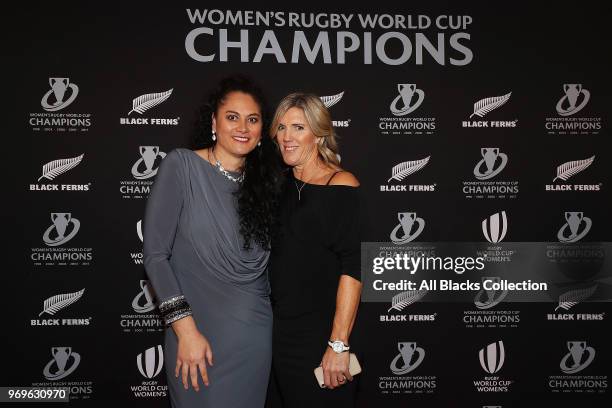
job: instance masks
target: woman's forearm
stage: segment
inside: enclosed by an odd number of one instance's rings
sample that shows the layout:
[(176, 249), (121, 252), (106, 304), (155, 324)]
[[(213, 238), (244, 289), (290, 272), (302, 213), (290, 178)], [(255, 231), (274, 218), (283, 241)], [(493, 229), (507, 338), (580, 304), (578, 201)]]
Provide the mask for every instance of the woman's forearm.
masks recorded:
[(347, 275), (341, 275), (339, 282), (336, 299), (336, 307), (330, 340), (340, 340), (347, 344), (354, 324), (360, 299), (362, 284), (361, 282)]

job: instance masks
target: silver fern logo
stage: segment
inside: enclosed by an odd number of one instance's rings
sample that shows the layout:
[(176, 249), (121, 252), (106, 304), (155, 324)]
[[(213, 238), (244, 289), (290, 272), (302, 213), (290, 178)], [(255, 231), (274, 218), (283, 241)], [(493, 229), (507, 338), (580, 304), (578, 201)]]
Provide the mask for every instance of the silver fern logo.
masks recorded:
[(508, 292), (507, 289), (496, 290), (494, 289), (485, 289), (485, 281), (492, 282), (487, 287), (493, 287), (501, 282), (501, 277), (482, 277), (482, 282), (481, 289), (476, 295), (474, 299), (474, 303), (477, 308), (483, 310), (490, 309), (498, 304), (506, 297)]
[(499, 341), (490, 344), (480, 350), (478, 354), (480, 364), (482, 369), (489, 374), (494, 374), (501, 370), (505, 361), (506, 356), (503, 341), (499, 340)]
[(563, 373), (568, 374), (574, 374), (583, 370), (589, 366), (593, 361), (595, 357), (595, 349), (587, 345), (586, 341), (568, 341), (567, 344), (568, 352), (562, 359), (560, 363), (560, 368)]
[(79, 90), (78, 86), (74, 83), (70, 82), (69, 78), (65, 77), (51, 77), (49, 80), (49, 84), (51, 88), (47, 93), (45, 93), (41, 100), (41, 105), (45, 111), (54, 112), (63, 109), (70, 105), (77, 97)]
[(43, 369), (43, 375), (47, 380), (56, 381), (66, 377), (75, 371), (79, 364), (81, 359), (81, 355), (73, 351), (71, 347), (60, 346), (62, 347), (51, 347), (51, 353), (53, 357)]
[(404, 375), (416, 370), (423, 361), (426, 353), (422, 347), (418, 347), (416, 342), (398, 342), (397, 347), (399, 352), (390, 363), (390, 370), (396, 375)]
[(589, 217), (585, 217), (583, 212), (575, 211), (565, 212), (565, 217), (566, 223), (558, 230), (557, 237), (560, 242), (569, 243), (578, 242), (588, 234), (592, 226), (592, 221)]
[(556, 176), (553, 180), (553, 183), (559, 179), (565, 181), (566, 181), (573, 176), (583, 171), (587, 168), (594, 162), (595, 156), (590, 156), (592, 157), (586, 159), (567, 162), (562, 164), (557, 167)]
[(141, 290), (134, 298), (132, 302), (132, 307), (135, 312), (141, 314), (153, 311), (156, 307), (152, 288), (148, 280), (140, 280), (140, 284)]
[(391, 306), (388, 310), (389, 313), (392, 310), (401, 311), (408, 306), (419, 301), (427, 294), (428, 290), (412, 290), (410, 291), (405, 291), (393, 296)]
[(83, 154), (72, 158), (62, 159), (55, 160), (47, 163), (42, 167), (42, 175), (38, 179), (39, 183), (43, 178), (50, 181), (54, 180), (58, 176), (72, 169), (80, 164), (84, 156)]
[(425, 95), (423, 90), (417, 88), (415, 84), (398, 84), (397, 88), (399, 95), (390, 103), (390, 110), (394, 116), (404, 116), (409, 114), (416, 110), (422, 103)]
[(163, 350), (161, 345), (156, 345), (158, 346), (148, 348), (144, 352), (137, 355), (137, 366), (139, 371), (142, 376), (148, 379), (151, 379), (159, 375), (163, 367), (164, 361), (164, 355)]
[(65, 244), (73, 238), (78, 232), (80, 228), (80, 221), (77, 219), (72, 217), (71, 213), (51, 213), (51, 219), (53, 224), (47, 228), (43, 235), (43, 240), (47, 246), (57, 246)]
[(44, 301), (43, 305), (43, 309), (38, 316), (40, 316), (46, 313), (50, 315), (54, 315), (59, 311), (76, 302), (81, 298), (85, 290), (86, 289), (81, 290), (76, 292), (56, 295), (49, 298)]
[(390, 238), (393, 243), (400, 245), (413, 241), (421, 234), (425, 226), (425, 220), (417, 216), (415, 212), (400, 212), (397, 216), (400, 223), (394, 228), (390, 234)]
[(586, 288), (575, 289), (568, 291), (560, 295), (558, 301), (558, 305), (555, 309), (555, 311), (562, 309), (568, 311), (576, 305), (581, 302), (591, 297), (595, 292), (597, 288), (597, 284)]
[(575, 114), (584, 108), (590, 99), (590, 92), (582, 87), (582, 84), (564, 84), (563, 87), (564, 94), (557, 103), (556, 108), (557, 113), (562, 116), (570, 116)]
[(500, 212), (495, 213), (490, 216), (482, 221), (482, 231), (484, 235), (488, 242), (493, 243), (499, 243), (504, 239), (507, 232), (507, 228), (508, 224), (505, 210)]
[(129, 116), (133, 111), (139, 114), (142, 114), (146, 111), (164, 102), (172, 95), (173, 89), (169, 89), (168, 91), (162, 92), (145, 94), (133, 99), (132, 105), (132, 109), (128, 113)]
[(167, 154), (159, 150), (159, 146), (139, 146), (139, 152), (141, 157), (133, 164), (131, 171), (135, 179), (142, 180), (151, 178), (156, 175), (158, 170), (157, 163), (157, 159), (163, 159)]
[(473, 112), (469, 117), (477, 116), (481, 118), (490, 112), (498, 108), (507, 103), (511, 96), (511, 92), (501, 96), (485, 98), (478, 101), (474, 104), (473, 108)]
[(326, 96), (321, 96), (320, 98), (326, 108), (330, 108), (339, 102), (342, 98), (344, 94), (344, 90), (343, 92), (334, 95)]
[(427, 165), (428, 161), (429, 163), (430, 156), (426, 156), (428, 157), (419, 160), (409, 161), (403, 162), (396, 165), (392, 168), (392, 173), (391, 178), (389, 178), (387, 182), (390, 182), (391, 180), (402, 181), (406, 177), (417, 172)]
[(473, 172), (474, 176), (479, 180), (487, 180), (493, 178), (503, 170), (507, 164), (508, 160), (508, 156), (505, 154), (500, 152), (499, 148), (486, 147), (481, 149), (481, 153), (482, 159), (475, 165)]

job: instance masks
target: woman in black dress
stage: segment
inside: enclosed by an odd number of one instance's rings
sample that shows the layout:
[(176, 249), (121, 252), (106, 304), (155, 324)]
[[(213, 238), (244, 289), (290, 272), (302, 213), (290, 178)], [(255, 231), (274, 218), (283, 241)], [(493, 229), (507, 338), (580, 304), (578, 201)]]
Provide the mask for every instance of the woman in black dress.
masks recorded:
[[(349, 339), (355, 319), (361, 291), (360, 272), (359, 207), (358, 181), (352, 174), (340, 168), (337, 156), (337, 145), (330, 115), (320, 99), (314, 95), (296, 93), (285, 97), (278, 106), (271, 128), (271, 133), (279, 148), (285, 163), (290, 167), (282, 196), (279, 232), (273, 240), (270, 268), (274, 320), (273, 339), (273, 388), (278, 391), (283, 407), (329, 407), (340, 408), (354, 405), (356, 385), (349, 373)], [(314, 368), (321, 365), (323, 369), (326, 389), (319, 388), (313, 373)]]

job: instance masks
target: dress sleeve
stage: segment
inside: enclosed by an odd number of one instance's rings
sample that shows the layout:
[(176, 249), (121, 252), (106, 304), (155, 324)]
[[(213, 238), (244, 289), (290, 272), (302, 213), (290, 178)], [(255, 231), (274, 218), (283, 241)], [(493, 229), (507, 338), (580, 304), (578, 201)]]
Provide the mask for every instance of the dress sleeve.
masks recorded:
[(176, 150), (172, 150), (162, 161), (160, 165), (146, 205), (143, 227), (143, 255), (145, 269), (159, 302), (159, 309), (166, 325), (192, 314), (191, 309), (183, 294), (175, 274), (169, 262), (184, 202), (184, 172), (179, 154)]
[(344, 189), (339, 191), (336, 202), (329, 207), (333, 209), (330, 221), (333, 226), (331, 230), (335, 232), (331, 248), (340, 260), (341, 268), (338, 275), (347, 275), (352, 277), (357, 280), (361, 281), (361, 218), (360, 214), (361, 208), (360, 191), (359, 187), (341, 187)]

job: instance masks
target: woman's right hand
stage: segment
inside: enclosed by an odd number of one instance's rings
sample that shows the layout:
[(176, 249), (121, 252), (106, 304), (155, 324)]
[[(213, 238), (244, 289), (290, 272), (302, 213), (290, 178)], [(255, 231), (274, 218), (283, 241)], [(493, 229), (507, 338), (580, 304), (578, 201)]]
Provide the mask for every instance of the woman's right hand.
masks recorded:
[(199, 331), (195, 325), (195, 322), (191, 316), (188, 316), (172, 323), (172, 326), (178, 338), (178, 349), (175, 373), (175, 377), (178, 378), (180, 372), (182, 376), (182, 382), (185, 389), (189, 388), (189, 377), (195, 391), (199, 391), (198, 372), (200, 373), (204, 384), (208, 386), (209, 382), (206, 365), (206, 361), (212, 367), (213, 361), (212, 349), (208, 341)]

